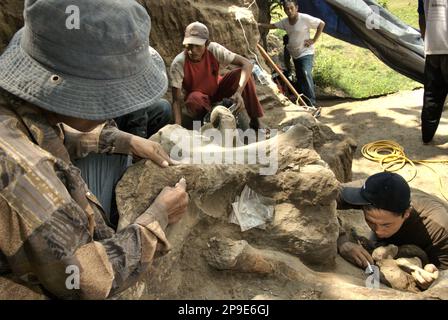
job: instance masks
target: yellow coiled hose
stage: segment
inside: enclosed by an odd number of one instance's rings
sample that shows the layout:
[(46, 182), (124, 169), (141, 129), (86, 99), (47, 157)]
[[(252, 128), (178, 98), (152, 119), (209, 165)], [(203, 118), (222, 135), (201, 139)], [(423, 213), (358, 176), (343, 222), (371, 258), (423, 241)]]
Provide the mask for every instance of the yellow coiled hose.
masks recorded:
[(430, 163), (442, 163), (448, 164), (448, 160), (412, 160), (406, 156), (403, 147), (394, 141), (386, 140), (379, 140), (367, 144), (362, 147), (361, 152), (364, 157), (369, 160), (374, 161), (379, 163), (384, 171), (394, 172), (404, 168), (407, 164), (411, 165), (413, 169), (413, 173), (408, 182), (412, 181), (417, 176), (417, 169), (416, 164), (420, 164), (428, 168), (438, 176), (439, 180), (439, 190), (442, 196), (448, 201), (448, 197), (443, 186), (442, 177), (438, 174), (436, 170), (427, 165)]

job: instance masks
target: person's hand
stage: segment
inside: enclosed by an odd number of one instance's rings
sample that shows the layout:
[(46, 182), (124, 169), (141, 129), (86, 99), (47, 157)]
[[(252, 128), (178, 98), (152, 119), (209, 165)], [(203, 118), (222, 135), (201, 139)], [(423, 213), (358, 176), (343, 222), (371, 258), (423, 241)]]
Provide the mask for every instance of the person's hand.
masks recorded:
[(144, 159), (149, 159), (160, 166), (164, 168), (170, 165), (174, 165), (178, 164), (176, 161), (171, 159), (166, 153), (160, 144), (134, 135), (131, 139), (131, 150), (133, 155), (139, 158)]
[(234, 102), (236, 105), (236, 113), (242, 112), (245, 106), (244, 101), (240, 92), (238, 90), (231, 98)]
[(187, 187), (185, 178), (183, 178), (173, 187), (165, 187), (157, 197), (151, 205), (151, 209), (157, 212), (163, 213), (167, 216), (169, 224), (173, 224), (179, 221), (187, 211), (189, 199), (188, 195), (186, 191), (186, 187)]
[(414, 270), (411, 274), (416, 281), (416, 282), (420, 289), (425, 290), (429, 288), (434, 281), (438, 278), (439, 272), (436, 266), (432, 264), (428, 264), (423, 268), (425, 269), (418, 268), (414, 269)]
[(304, 41), (304, 45), (305, 47), (309, 47), (311, 46), (316, 42), (312, 39), (309, 39)]
[(341, 256), (345, 259), (362, 268), (367, 268), (369, 262), (372, 266), (374, 263), (372, 256), (360, 245), (347, 241), (340, 245), (338, 249)]

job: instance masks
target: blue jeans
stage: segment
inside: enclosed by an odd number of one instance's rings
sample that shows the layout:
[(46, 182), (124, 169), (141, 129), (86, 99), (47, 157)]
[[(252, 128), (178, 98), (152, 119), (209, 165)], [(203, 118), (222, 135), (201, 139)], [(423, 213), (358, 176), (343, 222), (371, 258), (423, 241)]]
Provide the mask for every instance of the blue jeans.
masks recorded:
[(316, 103), (315, 91), (314, 86), (313, 76), (312, 76), (314, 61), (314, 55), (307, 55), (293, 60), (296, 72), (299, 93), (303, 94), (305, 102), (314, 106)]
[(172, 108), (170, 103), (166, 99), (161, 99), (147, 108), (119, 117), (114, 119), (119, 129), (126, 132), (145, 138), (148, 138), (165, 126), (171, 122), (172, 116)]

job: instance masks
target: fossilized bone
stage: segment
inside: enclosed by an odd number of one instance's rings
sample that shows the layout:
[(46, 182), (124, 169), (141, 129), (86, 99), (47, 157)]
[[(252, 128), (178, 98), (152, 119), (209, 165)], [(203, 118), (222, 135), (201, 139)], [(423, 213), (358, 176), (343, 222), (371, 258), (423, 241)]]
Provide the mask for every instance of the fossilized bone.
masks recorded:
[(226, 137), (226, 131), (235, 130), (235, 134), (229, 137), (229, 141), (222, 141), (222, 146), (229, 146), (234, 147), (243, 142), (239, 138), (239, 134), (236, 133), (237, 125), (235, 117), (229, 109), (223, 106), (218, 106), (213, 109), (210, 115), (210, 123), (207, 124), (201, 127), (200, 132), (203, 134), (209, 131), (214, 129), (219, 131), (222, 137)]
[[(395, 289), (405, 291), (416, 292), (420, 292), (412, 273), (419, 270), (423, 271), (429, 261), (429, 260), (425, 252), (417, 246), (413, 245), (404, 245), (399, 247), (391, 244), (392, 245), (378, 247), (373, 251), (372, 256), (380, 270), (380, 281), (385, 284)], [(435, 273), (435, 280), (438, 276), (438, 272)]]
[[(277, 135), (271, 131), (271, 139), (263, 141), (258, 135), (258, 142), (234, 147), (236, 140), (231, 137), (224, 140), (225, 146), (207, 139), (204, 128), (192, 131), (176, 126), (166, 126), (150, 139), (160, 143), (173, 158), (180, 154), (182, 165), (161, 169), (149, 161), (143, 161), (128, 169), (116, 188), (117, 201), (120, 217), (118, 229), (122, 228), (131, 222), (145, 210), (165, 186), (173, 186), (181, 177), (185, 177), (187, 182), (187, 190), (191, 197), (191, 205), (200, 209), (199, 221), (205, 216), (213, 217), (227, 223), (232, 203), (246, 185), (259, 194), (272, 199), (277, 203), (274, 218), (265, 231), (249, 230), (244, 235), (258, 238), (260, 242), (298, 256), (310, 265), (332, 265), (337, 254), (336, 243), (338, 235), (338, 227), (335, 201), (339, 186), (335, 173), (344, 181), (351, 175), (350, 168), (355, 145), (351, 139), (342, 138), (336, 135), (327, 127), (321, 125), (311, 116), (303, 115), (294, 122), (290, 120)], [(224, 130), (235, 127), (234, 119), (227, 110), (217, 107), (211, 117), (212, 125), (217, 126), (214, 133), (220, 133), (221, 138), (228, 132)], [(211, 154), (223, 163), (204, 164), (193, 160), (205, 160)], [(189, 144), (184, 141), (197, 141), (194, 147), (194, 154), (188, 150)], [(316, 150), (320, 150), (331, 163), (329, 167)], [(241, 156), (245, 161), (241, 165)], [(252, 159), (248, 155), (256, 155)]]
[(396, 246), (391, 244), (386, 246), (379, 246), (373, 241), (361, 236), (357, 235), (356, 231), (352, 228), (350, 235), (352, 241), (360, 243), (372, 256), (380, 271), (380, 281), (388, 286), (398, 290), (414, 292), (420, 292), (420, 291), (411, 273), (417, 270), (421, 270), (430, 262), (427, 255), (420, 247), (413, 245), (406, 245)]
[[(236, 241), (228, 238), (218, 237), (209, 239), (208, 250), (205, 254), (206, 259), (210, 266), (219, 270), (232, 270), (236, 272), (254, 273), (266, 276), (271, 276), (296, 282), (312, 290), (321, 292), (320, 298), (325, 299), (371, 299), (375, 300), (382, 299), (448, 299), (448, 289), (446, 285), (448, 277), (448, 273), (445, 273), (441, 282), (437, 283), (428, 290), (422, 293), (418, 294), (385, 288), (375, 289), (367, 288), (363, 282), (353, 283), (353, 279), (348, 278), (345, 276), (314, 271), (306, 266), (298, 259), (290, 255), (275, 251), (259, 249), (252, 247), (246, 240)], [(299, 298), (301, 297), (284, 297), (289, 299)]]
[[(346, 276), (336, 275), (313, 271), (302, 263), (299, 259), (286, 254), (274, 251), (258, 249), (253, 247), (244, 240), (236, 241), (226, 238), (220, 238), (216, 237), (209, 240), (209, 248), (205, 255), (209, 265), (219, 270), (231, 270), (235, 272), (239, 272), (254, 273), (266, 276), (268, 275), (297, 282), (307, 287), (321, 292), (321, 299), (417, 299), (420, 297), (410, 293), (402, 292), (390, 289), (372, 289), (364, 287), (362, 282), (353, 285)], [(422, 296), (419, 298), (426, 298)]]
[[(260, 163), (258, 157), (253, 164), (184, 164), (167, 168), (162, 170), (150, 161), (142, 161), (130, 168), (126, 173), (127, 178), (121, 180), (117, 187), (117, 193), (122, 195), (116, 200), (120, 213), (119, 229), (140, 215), (155, 198), (165, 186), (172, 186), (182, 177), (186, 178), (191, 198), (202, 208), (207, 199), (211, 197), (225, 205), (225, 210), (221, 210), (215, 206), (218, 212), (205, 211), (213, 216), (222, 216), (236, 196), (242, 189), (245, 184), (263, 195), (280, 202), (284, 201), (304, 205), (328, 205), (333, 202), (336, 196), (338, 184), (332, 173), (314, 150), (308, 148), (312, 140), (312, 133), (303, 126), (298, 125), (291, 128), (286, 132), (268, 140), (237, 148), (222, 148), (208, 145), (203, 145), (194, 151), (199, 152), (199, 158), (207, 154), (212, 150), (223, 157), (227, 154), (234, 155), (238, 154), (242, 155), (255, 154), (266, 151), (268, 155), (272, 152), (277, 154), (271, 158), (276, 161), (274, 168), (278, 167), (274, 175), (260, 176), (260, 170), (266, 167), (266, 163)], [(168, 153), (174, 148), (176, 139), (195, 134), (190, 131), (177, 126), (167, 126), (152, 139), (160, 142)], [(123, 189), (134, 191), (130, 193), (119, 192)], [(312, 191), (317, 189), (322, 190), (318, 195)], [(190, 161), (192, 157), (185, 157), (184, 162)], [(135, 204), (137, 198), (141, 205)]]
[[(339, 184), (333, 173), (312, 147), (314, 133), (301, 124), (297, 124), (286, 131), (268, 140), (235, 148), (224, 148), (208, 143), (199, 145), (194, 151), (199, 151), (199, 158), (206, 154), (211, 150), (222, 156), (240, 154), (246, 155), (261, 152), (266, 152), (275, 163), (271, 163), (274, 169), (273, 175), (261, 175), (262, 169), (266, 169), (266, 163), (257, 157), (252, 164), (183, 164), (163, 169), (149, 161), (142, 161), (130, 168), (117, 186), (117, 201), (120, 217), (118, 230), (132, 222), (145, 210), (165, 186), (172, 186), (182, 177), (186, 177), (187, 189), (193, 203), (207, 215), (227, 221), (232, 203), (246, 185), (258, 193), (284, 205), (292, 205), (287, 214), (293, 217), (292, 221), (280, 221), (274, 233), (268, 232), (265, 237), (272, 239), (285, 250), (301, 256), (309, 263), (330, 263), (336, 255), (337, 225), (335, 202)], [(168, 152), (175, 148), (175, 142), (181, 139), (199, 134), (176, 126), (167, 126), (151, 139), (161, 143)], [(297, 226), (303, 229), (306, 225), (314, 233), (307, 235), (290, 226)], [(197, 155), (184, 155), (184, 163), (194, 159)], [(323, 255), (328, 261), (321, 261)], [(316, 217), (316, 211), (320, 216)]]

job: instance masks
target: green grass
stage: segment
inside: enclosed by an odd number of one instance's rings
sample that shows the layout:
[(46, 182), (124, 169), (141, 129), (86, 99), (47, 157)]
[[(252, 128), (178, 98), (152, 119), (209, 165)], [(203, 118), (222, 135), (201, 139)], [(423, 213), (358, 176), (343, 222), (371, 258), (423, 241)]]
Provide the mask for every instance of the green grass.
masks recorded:
[[(409, 90), (421, 87), (420, 84), (402, 75), (390, 68), (373, 55), (369, 50), (357, 47), (344, 42), (325, 34), (323, 34), (317, 45), (314, 73), (314, 78), (317, 86), (329, 92), (342, 91), (346, 96), (356, 98), (365, 98), (398, 92), (401, 90)], [(402, 20), (414, 27), (418, 28), (417, 0), (392, 0), (387, 2), (387, 9)], [(272, 32), (281, 38), (285, 33), (281, 30), (273, 30)]]
[(418, 22), (417, 3), (419, 2), (416, 0), (389, 0), (387, 6), (388, 10), (390, 11), (404, 22), (408, 24), (417, 29), (419, 29)]
[(316, 84), (327, 91), (342, 90), (347, 96), (355, 98), (365, 98), (397, 92), (401, 90), (410, 90), (420, 86), (420, 84), (398, 73), (381, 62), (368, 50), (352, 46), (348, 46), (343, 42), (334, 38), (324, 35), (324, 39), (316, 51), (316, 59), (315, 63), (314, 76)]

